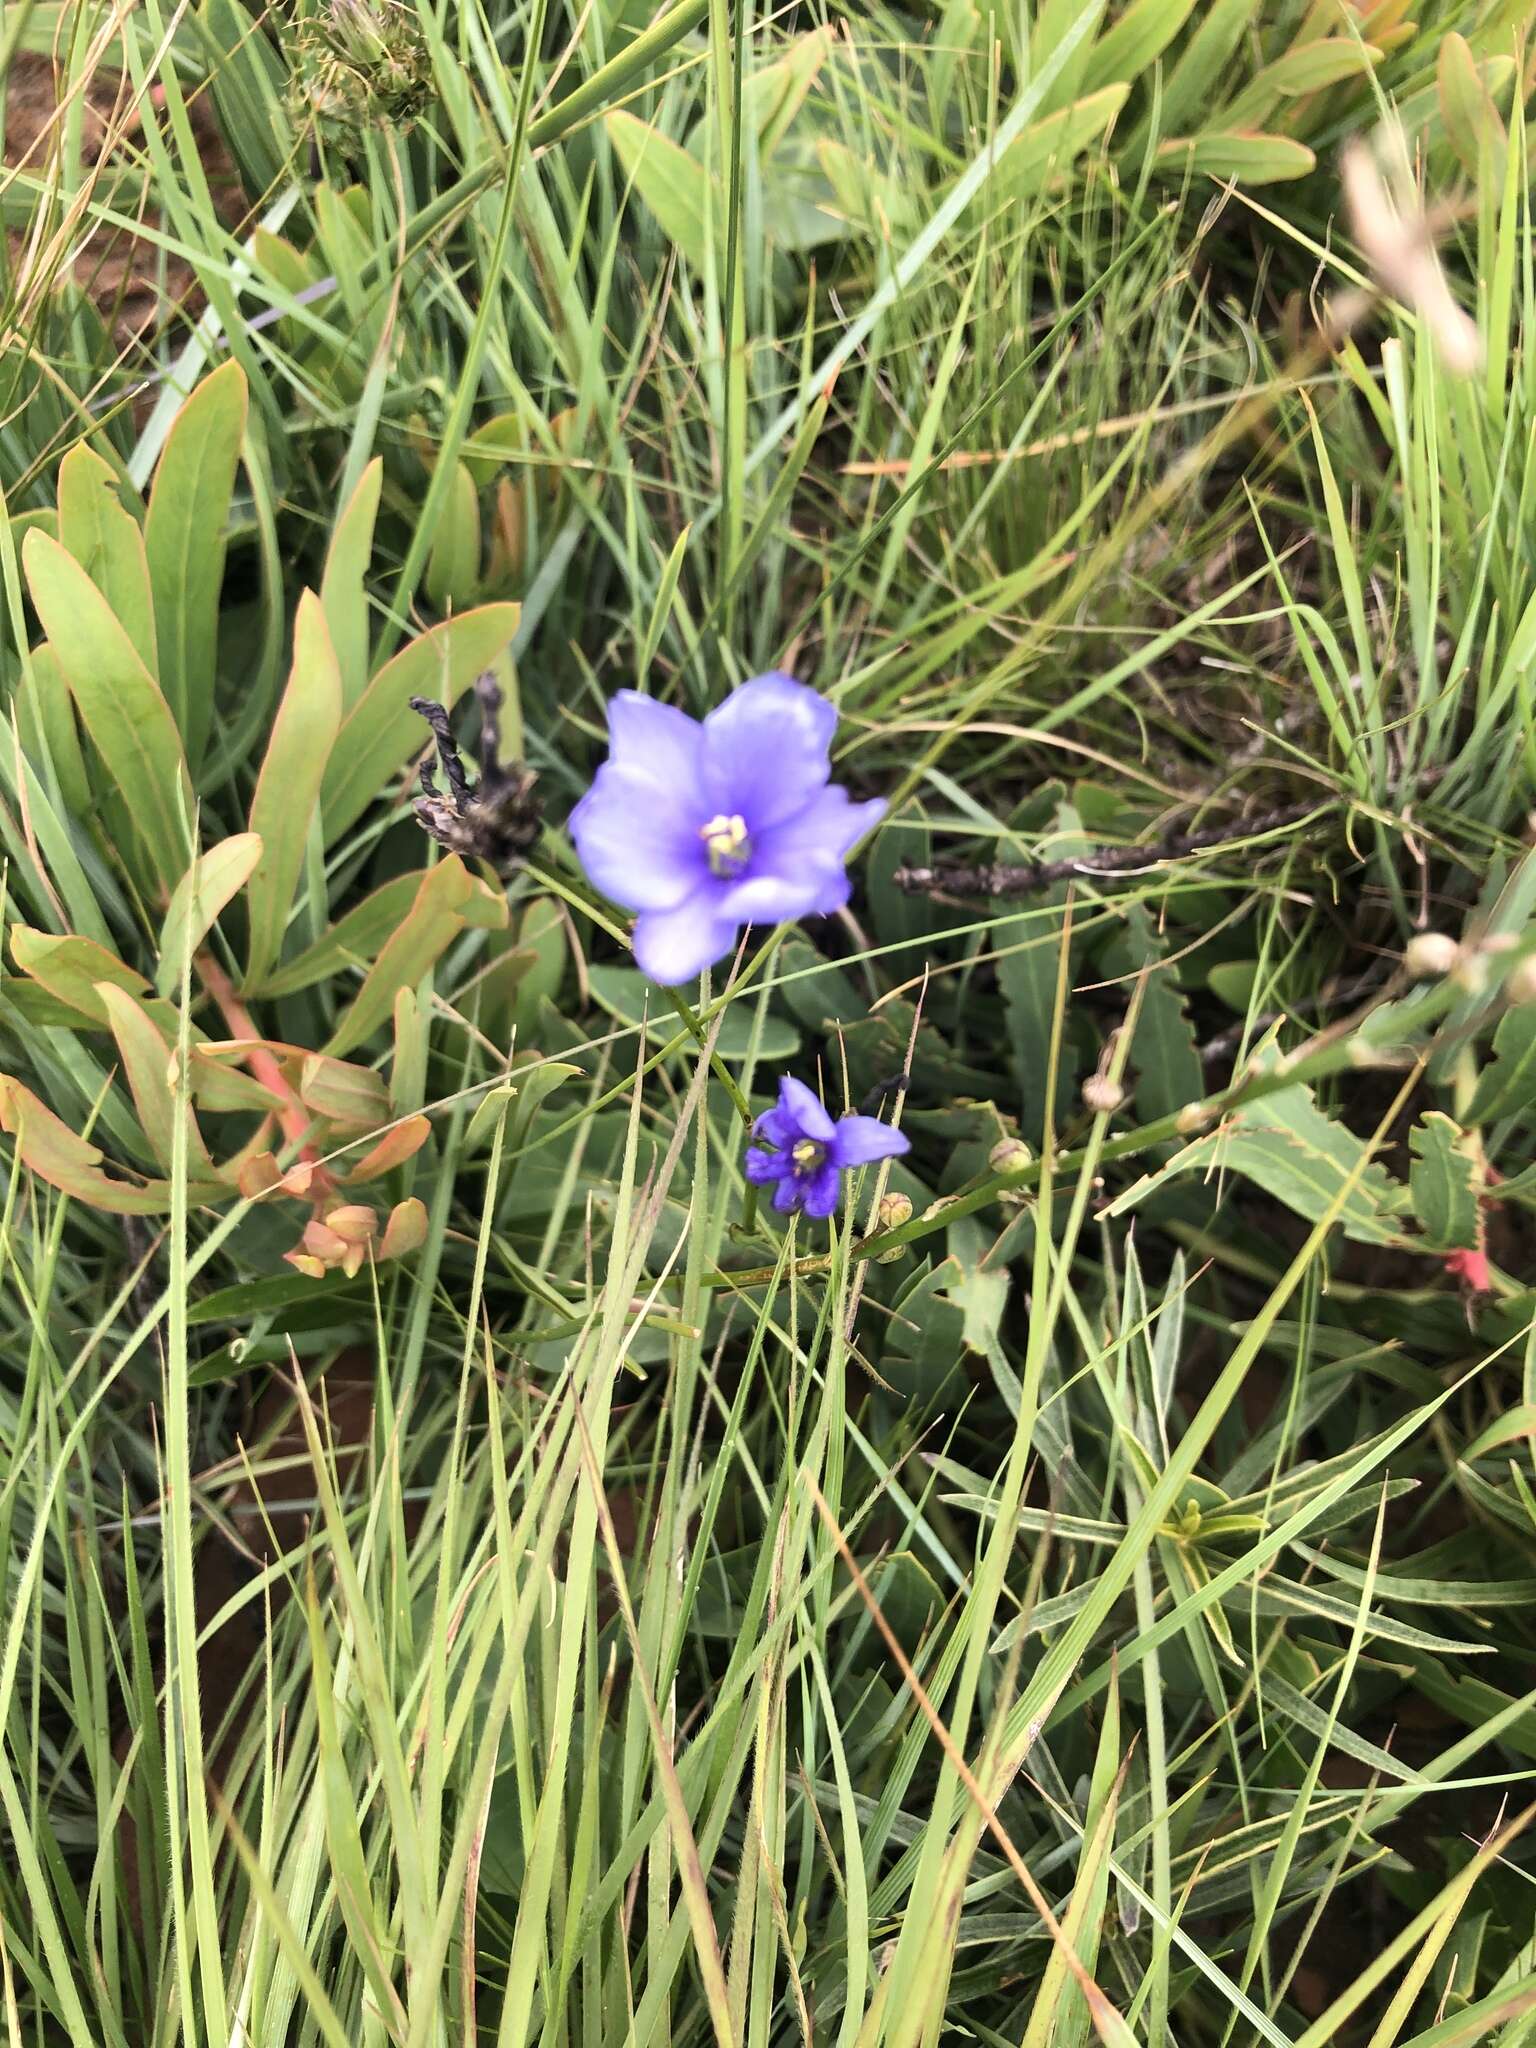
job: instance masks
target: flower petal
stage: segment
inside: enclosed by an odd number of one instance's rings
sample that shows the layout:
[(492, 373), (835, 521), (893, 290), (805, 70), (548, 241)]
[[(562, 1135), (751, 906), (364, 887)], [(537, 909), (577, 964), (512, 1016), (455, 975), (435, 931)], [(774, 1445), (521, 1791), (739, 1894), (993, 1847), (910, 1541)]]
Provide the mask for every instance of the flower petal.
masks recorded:
[[(731, 885), (721, 907), (740, 923), (777, 924), (842, 906), (851, 890), (840, 865), (817, 866), (795, 876), (753, 875)], [(828, 901), (836, 893), (836, 902)]]
[(780, 1180), (793, 1171), (793, 1163), (785, 1153), (768, 1151), (757, 1148), (749, 1148), (745, 1155), (745, 1175), (750, 1182), (761, 1185)]
[(633, 935), (634, 958), (644, 973), (660, 986), (677, 986), (690, 981), (731, 951), (736, 935), (735, 921), (719, 913), (719, 885), (710, 881), (673, 907), (644, 911), (636, 922)]
[(841, 1168), (850, 1168), (865, 1165), (881, 1159), (903, 1155), (910, 1150), (910, 1142), (903, 1133), (878, 1118), (860, 1115), (846, 1115), (838, 1120), (829, 1154)]
[(779, 1109), (798, 1126), (799, 1134), (818, 1143), (830, 1146), (835, 1140), (836, 1127), (818, 1096), (804, 1083), (790, 1076), (781, 1077)]
[(850, 849), (883, 818), (888, 805), (880, 798), (854, 803), (841, 785), (816, 790), (800, 807), (766, 828), (754, 827), (753, 874), (801, 875), (810, 863), (832, 864), (839, 870)]
[(801, 1135), (799, 1128), (792, 1116), (781, 1107), (775, 1107), (761, 1114), (755, 1121), (753, 1128), (755, 1133), (783, 1151), (790, 1148)]
[(568, 828), (587, 877), (611, 899), (634, 910), (671, 910), (709, 878), (706, 850), (685, 816), (675, 811), (656, 784), (629, 769), (610, 762), (599, 769), (592, 787), (571, 813)]
[(829, 747), (838, 722), (835, 708), (820, 694), (783, 673), (771, 673), (745, 682), (704, 719), (701, 770), (712, 808), (729, 815), (740, 814), (755, 835), (794, 814), (827, 784), (830, 774)]
[(611, 760), (619, 767), (654, 784), (672, 802), (692, 813), (699, 793), (703, 727), (681, 710), (633, 691), (619, 691), (608, 706)]
[(780, 1180), (775, 1188), (772, 1203), (773, 1209), (782, 1214), (792, 1213), (801, 1206), (805, 1183), (799, 1176), (791, 1174)]
[(829, 1162), (821, 1167), (805, 1184), (804, 1210), (807, 1215), (821, 1219), (832, 1217), (838, 1206), (841, 1189), (841, 1176), (837, 1167)]

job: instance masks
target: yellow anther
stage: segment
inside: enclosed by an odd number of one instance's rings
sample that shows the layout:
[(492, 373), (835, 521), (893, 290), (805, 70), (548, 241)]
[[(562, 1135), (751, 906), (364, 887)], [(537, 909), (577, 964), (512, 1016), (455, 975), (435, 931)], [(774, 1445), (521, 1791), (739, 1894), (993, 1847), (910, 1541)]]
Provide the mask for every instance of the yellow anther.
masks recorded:
[(745, 820), (738, 814), (727, 815), (722, 813), (717, 815), (701, 828), (700, 835), (705, 843), (711, 871), (718, 876), (729, 876), (740, 871), (750, 857), (750, 846)]
[(791, 1157), (797, 1167), (810, 1168), (819, 1165), (824, 1155), (824, 1147), (814, 1141), (807, 1139), (801, 1139), (792, 1148)]

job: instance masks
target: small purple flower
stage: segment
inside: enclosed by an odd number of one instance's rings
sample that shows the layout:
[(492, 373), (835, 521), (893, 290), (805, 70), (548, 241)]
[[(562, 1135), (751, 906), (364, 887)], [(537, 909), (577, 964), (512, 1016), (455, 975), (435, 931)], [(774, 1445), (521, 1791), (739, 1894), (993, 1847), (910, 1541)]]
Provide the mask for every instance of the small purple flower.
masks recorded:
[(778, 1104), (757, 1119), (753, 1131), (775, 1149), (753, 1146), (746, 1152), (745, 1167), (748, 1180), (760, 1185), (774, 1184), (773, 1207), (784, 1214), (803, 1208), (810, 1217), (829, 1218), (838, 1206), (842, 1172), (885, 1158), (905, 1154), (910, 1148), (908, 1139), (895, 1128), (873, 1117), (848, 1113), (834, 1122), (818, 1097), (800, 1080), (781, 1078)]
[(741, 925), (772, 924), (838, 910), (851, 894), (844, 864), (848, 851), (885, 813), (883, 800), (854, 803), (842, 787), (830, 784), (830, 748), (837, 712), (820, 694), (783, 674), (770, 673), (744, 683), (702, 721), (632, 691), (619, 692), (609, 705), (611, 755), (570, 817), (571, 834), (588, 877), (609, 897), (638, 913), (633, 936), (635, 960), (652, 980), (664, 986), (684, 984), (731, 951)]

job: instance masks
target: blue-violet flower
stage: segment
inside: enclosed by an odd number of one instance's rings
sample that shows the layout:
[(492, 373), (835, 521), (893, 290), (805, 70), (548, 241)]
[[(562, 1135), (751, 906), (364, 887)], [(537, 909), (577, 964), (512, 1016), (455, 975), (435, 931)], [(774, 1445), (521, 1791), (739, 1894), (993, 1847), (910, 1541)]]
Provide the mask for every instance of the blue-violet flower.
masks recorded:
[(854, 803), (842, 787), (831, 784), (829, 750), (838, 715), (822, 695), (784, 674), (770, 673), (743, 684), (702, 721), (632, 691), (619, 692), (609, 705), (611, 754), (569, 819), (572, 836), (587, 875), (608, 897), (638, 913), (633, 936), (635, 961), (660, 985), (684, 984), (731, 951), (741, 925), (775, 923), (838, 910), (850, 897), (845, 855), (885, 812), (883, 800)]
[(803, 1208), (810, 1217), (829, 1218), (838, 1206), (842, 1172), (909, 1151), (909, 1141), (900, 1131), (876, 1118), (848, 1113), (834, 1122), (818, 1097), (804, 1083), (789, 1077), (781, 1079), (778, 1104), (757, 1119), (753, 1131), (774, 1149), (752, 1146), (745, 1155), (747, 1179), (760, 1185), (774, 1185), (773, 1207), (784, 1214)]

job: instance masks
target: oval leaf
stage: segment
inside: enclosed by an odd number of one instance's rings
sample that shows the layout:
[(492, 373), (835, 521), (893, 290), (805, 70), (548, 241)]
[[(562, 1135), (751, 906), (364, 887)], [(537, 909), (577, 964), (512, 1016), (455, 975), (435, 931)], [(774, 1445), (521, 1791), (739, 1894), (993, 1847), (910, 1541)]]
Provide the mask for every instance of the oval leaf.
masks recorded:
[(212, 724), (217, 658), (218, 618), (229, 510), (246, 422), (247, 384), (239, 364), (231, 360), (203, 380), (179, 410), (157, 465), (144, 532), (160, 654), (160, 677), (165, 696), (193, 761), (200, 757)]
[(157, 994), (169, 998), (180, 984), (186, 960), (196, 951), (222, 911), (250, 878), (263, 852), (263, 841), (257, 833), (249, 832), (231, 836), (210, 849), (191, 865), (174, 892), (162, 926), (156, 982)]
[(147, 876), (166, 894), (185, 871), (192, 851), (187, 823), (192, 806), (181, 741), (167, 702), (123, 628), (90, 578), (63, 546), (34, 529), (25, 542), (24, 561), (31, 596), (98, 755), (122, 795), (147, 858)]
[(250, 950), (245, 981), (249, 988), (260, 984), (279, 956), (303, 864), (311, 822), (343, 715), (343, 680), (321, 600), (307, 590), (300, 598), (295, 622), (292, 670), (272, 730), (250, 810), (250, 827), (263, 846), (250, 889)]

